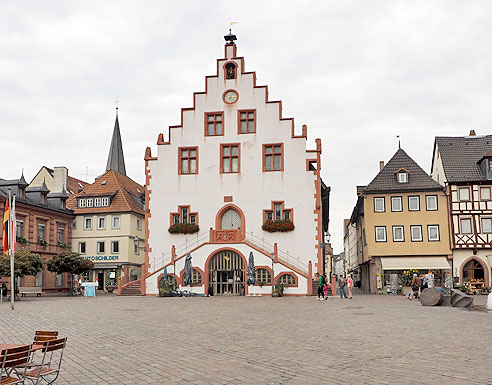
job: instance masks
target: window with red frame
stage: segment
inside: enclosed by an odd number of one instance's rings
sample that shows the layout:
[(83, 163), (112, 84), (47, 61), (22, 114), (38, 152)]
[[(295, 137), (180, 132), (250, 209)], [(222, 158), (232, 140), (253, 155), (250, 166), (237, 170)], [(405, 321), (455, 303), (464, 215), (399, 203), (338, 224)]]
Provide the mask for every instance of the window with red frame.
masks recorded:
[(195, 212), (196, 213), (189, 212), (189, 210), (188, 206), (184, 207), (180, 207), (180, 209), (178, 213), (172, 213), (172, 224), (185, 223), (197, 224), (197, 213)]
[(272, 210), (265, 210), (265, 219), (268, 220), (288, 220), (292, 221), (292, 209), (285, 209), (282, 202), (275, 202), (273, 203), (272, 204)]
[(216, 112), (212, 113), (207, 113), (205, 114), (206, 118), (205, 127), (205, 135), (208, 136), (219, 136), (223, 135), (223, 112)]
[(179, 150), (180, 170), (180, 174), (198, 174), (198, 166), (197, 168), (198, 160), (198, 147), (190, 147), (188, 148), (180, 148)]
[(221, 173), (238, 173), (240, 170), (239, 147), (238, 143), (229, 145), (227, 144), (221, 144)]
[(264, 171), (281, 171), (283, 167), (283, 144), (275, 144), (273, 145), (264, 145), (263, 151), (263, 155)]
[(296, 278), (291, 274), (285, 274), (279, 277), (278, 283), (279, 283), (285, 286), (295, 286), (296, 284)]
[(255, 110), (244, 110), (238, 112), (239, 116), (239, 130), (238, 130), (240, 134), (249, 133), (255, 133), (256, 129), (256, 121), (255, 123), (256, 114)]

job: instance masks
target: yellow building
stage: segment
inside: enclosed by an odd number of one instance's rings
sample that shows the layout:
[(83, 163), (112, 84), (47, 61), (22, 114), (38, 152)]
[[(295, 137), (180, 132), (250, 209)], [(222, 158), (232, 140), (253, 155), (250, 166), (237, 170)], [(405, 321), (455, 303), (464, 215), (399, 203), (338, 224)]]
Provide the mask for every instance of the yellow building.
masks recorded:
[(72, 226), (72, 250), (94, 263), (94, 269), (85, 279), (91, 281), (97, 280), (99, 290), (112, 291), (117, 289), (122, 290), (124, 284), (139, 279), (141, 274), (141, 266), (145, 259), (144, 187), (127, 177), (125, 167), (118, 118), (116, 118), (115, 126), (107, 163), (106, 172), (100, 176), (90, 185), (76, 195), (69, 198), (66, 205), (75, 212), (75, 217)]
[(425, 173), (402, 149), (398, 150), (385, 167), (381, 161), (380, 171), (368, 186), (358, 188), (358, 200), (349, 223), (356, 225), (357, 259), (361, 287), (364, 292), (375, 293), (391, 289), (396, 290), (404, 281), (409, 269), (415, 269), (420, 275), (433, 271), (435, 286), (446, 286), (451, 284), (451, 263), (452, 253), (450, 248), (447, 199), (442, 186)]

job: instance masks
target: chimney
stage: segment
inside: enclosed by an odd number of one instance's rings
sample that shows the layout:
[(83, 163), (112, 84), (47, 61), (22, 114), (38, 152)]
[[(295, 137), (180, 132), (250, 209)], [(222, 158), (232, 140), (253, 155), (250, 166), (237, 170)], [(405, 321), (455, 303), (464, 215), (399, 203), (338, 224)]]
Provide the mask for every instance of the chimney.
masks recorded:
[(67, 190), (67, 186), (68, 170), (66, 167), (54, 167), (54, 185), (53, 192), (60, 192), (64, 189)]
[(476, 136), (476, 134), (475, 130), (470, 130), (469, 136)]
[(380, 161), (379, 163), (379, 167), (380, 171), (382, 171), (384, 167), (384, 161)]

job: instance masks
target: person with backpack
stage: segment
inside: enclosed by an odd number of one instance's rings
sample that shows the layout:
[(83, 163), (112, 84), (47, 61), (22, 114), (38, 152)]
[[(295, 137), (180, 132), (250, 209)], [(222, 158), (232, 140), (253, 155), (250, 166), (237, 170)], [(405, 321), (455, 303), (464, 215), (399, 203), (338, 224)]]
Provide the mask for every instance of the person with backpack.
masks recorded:
[(318, 280), (318, 300), (323, 300), (324, 295), (323, 294), (323, 288), (326, 282), (326, 281), (323, 275), (321, 275), (318, 273), (316, 273)]

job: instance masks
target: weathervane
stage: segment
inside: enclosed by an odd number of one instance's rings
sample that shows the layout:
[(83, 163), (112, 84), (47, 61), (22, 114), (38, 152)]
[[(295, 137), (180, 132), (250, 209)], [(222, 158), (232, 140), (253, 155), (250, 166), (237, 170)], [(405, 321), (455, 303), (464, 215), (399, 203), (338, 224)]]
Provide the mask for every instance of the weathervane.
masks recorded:
[(224, 37), (228, 45), (229, 44), (235, 43), (233, 42), (238, 39), (236, 37), (233, 33), (232, 35), (232, 25), (237, 24), (237, 22), (231, 21), (230, 20), (229, 25), (230, 23), (229, 34), (225, 35)]

